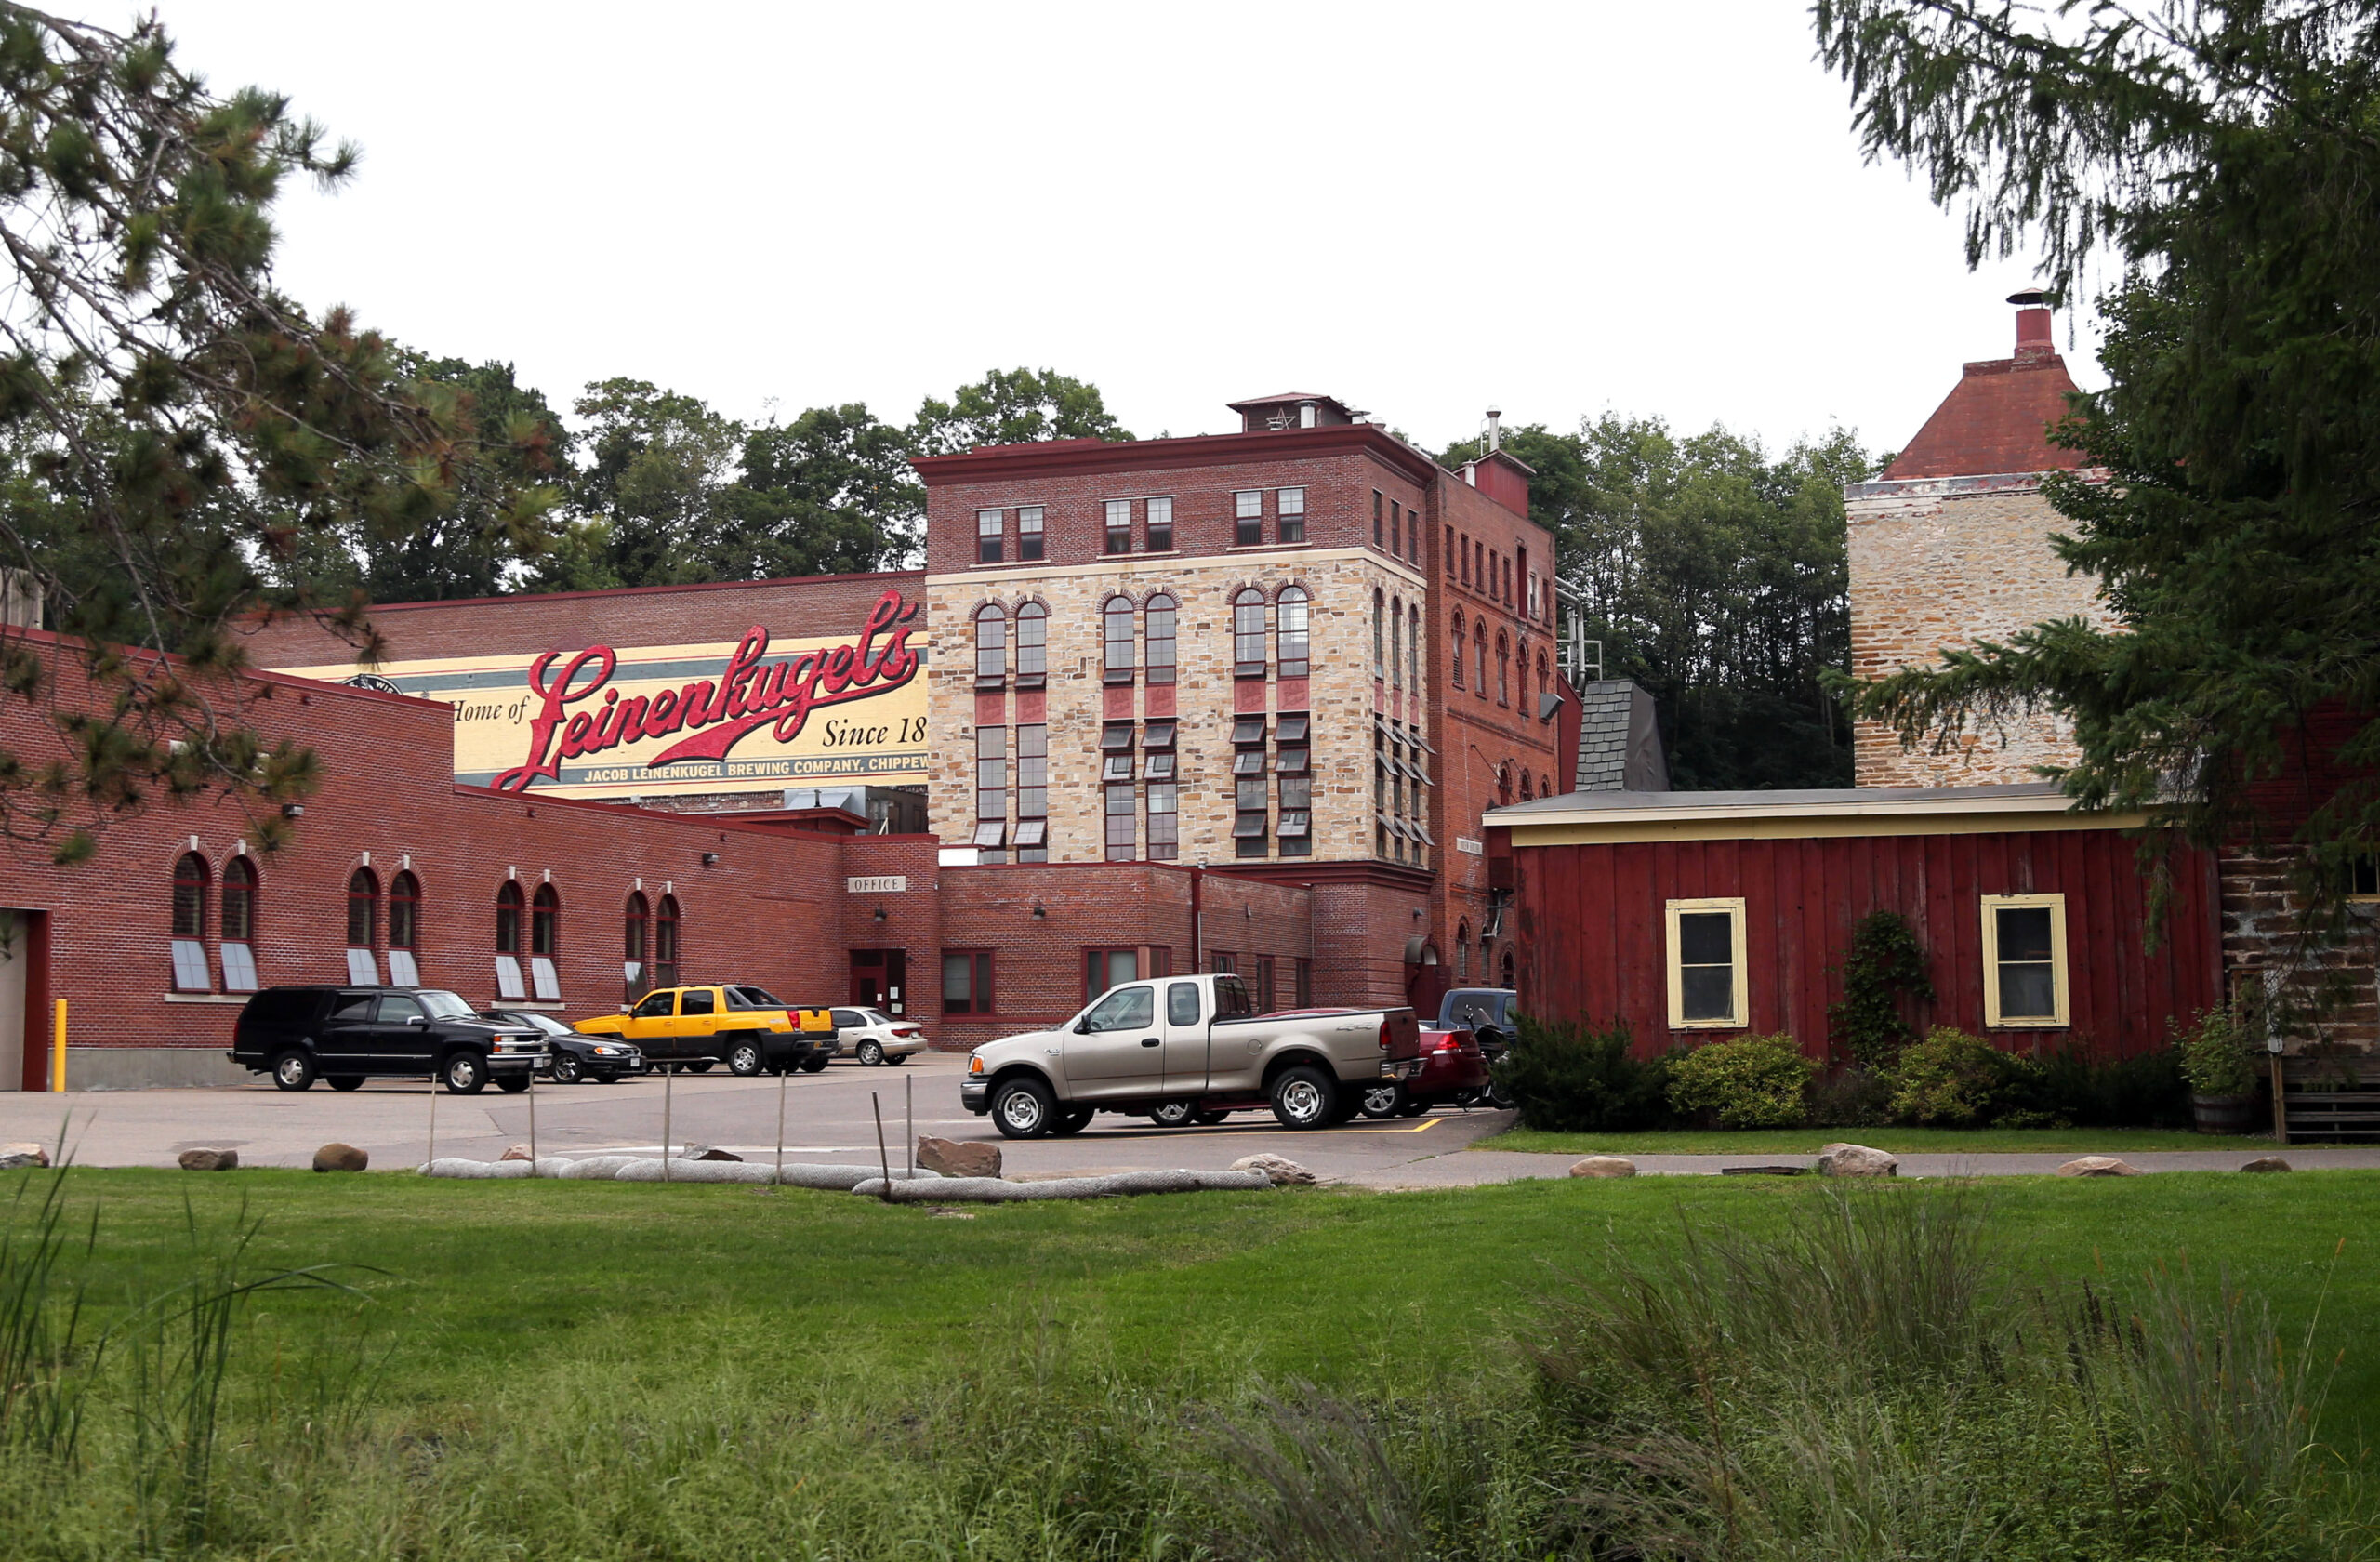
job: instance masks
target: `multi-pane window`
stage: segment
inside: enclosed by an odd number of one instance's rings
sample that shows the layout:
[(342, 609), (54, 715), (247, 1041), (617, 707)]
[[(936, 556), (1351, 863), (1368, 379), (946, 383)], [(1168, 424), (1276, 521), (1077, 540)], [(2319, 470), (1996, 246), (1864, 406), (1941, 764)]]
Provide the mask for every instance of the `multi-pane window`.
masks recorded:
[(1404, 687), (1404, 671), (1401, 645), (1404, 636), (1404, 610), (1401, 599), (1393, 599), (1391, 602), (1387, 645), (1387, 655), (1389, 681), (1392, 687), (1400, 690)]
[(1744, 903), (1743, 899), (1677, 899), (1667, 903), (1669, 1022), (1673, 1028), (1726, 1028), (1746, 1024)]
[(521, 951), (521, 937), (523, 897), (517, 882), (509, 880), (500, 888), (497, 899), (496, 924), (496, 952), (501, 956), (517, 956)]
[[(1109, 861), (1130, 861), (1136, 856), (1136, 788), (1130, 780), (1108, 783), (1104, 786), (1105, 856)], [(1128, 755), (1121, 761), (1128, 771), (1131, 761)]]
[(1500, 631), (1497, 643), (1498, 667), (1497, 697), (1499, 705), (1510, 705), (1510, 656), (1506, 637)]
[(983, 563), (1000, 563), (1003, 557), (1004, 527), (1004, 511), (1000, 510), (981, 510), (977, 511), (978, 534), (978, 562)]
[(993, 955), (987, 951), (945, 951), (943, 958), (943, 1008), (945, 1014), (988, 1014), (993, 1013)]
[(2070, 1024), (2066, 960), (2065, 895), (2052, 894), (1985, 895), (1982, 900), (1986, 1026), (1998, 1028), (2058, 1027)]
[(1473, 582), (1473, 545), (1468, 534), (1461, 536), (1460, 548), (1460, 567), (1461, 583), (1468, 588)]
[(1372, 623), (1372, 671), (1375, 682), (1384, 681), (1385, 675), (1383, 637), (1384, 631), (1384, 598), (1376, 589), (1373, 605)]
[(1045, 511), (1042, 506), (1025, 506), (1018, 510), (1018, 558), (1025, 562), (1041, 561), (1045, 556)]
[(1104, 551), (1110, 554), (1129, 553), (1131, 549), (1132, 502), (1128, 499), (1107, 500), (1104, 505)]
[(1130, 721), (1104, 722), (1101, 735), (1102, 782), (1130, 781), (1134, 778), (1134, 727)]
[(347, 887), (346, 943), (350, 948), (370, 949), (376, 946), (378, 914), (378, 891), (377, 879), (368, 868), (359, 867), (352, 872)]
[(562, 1000), (556, 960), (559, 952), (559, 895), (551, 884), (541, 885), (531, 902), (531, 962), (532, 986), (536, 999), (556, 1003)]
[(672, 987), (680, 984), (681, 936), (681, 916), (679, 904), (672, 895), (664, 895), (658, 905), (654, 923), (654, 986)]
[(1474, 640), (1475, 688), (1478, 697), (1485, 699), (1488, 693), (1487, 641), (1484, 618), (1474, 622)]
[(1146, 642), (1146, 682), (1151, 684), (1172, 684), (1175, 681), (1176, 655), (1176, 604), (1174, 599), (1164, 593), (1151, 595), (1145, 605)]
[(1017, 860), (1021, 862), (1048, 861), (1047, 827), (1048, 727), (1043, 723), (1021, 724), (1017, 729)]
[[(1260, 768), (1258, 774), (1240, 775), (1236, 782), (1236, 809), (1234, 829), (1235, 853), (1237, 857), (1263, 857), (1268, 854), (1267, 830), (1269, 815), (1268, 784)], [(1259, 753), (1256, 763), (1261, 767), (1263, 756)]]
[(1005, 680), (1007, 627), (1005, 612), (997, 604), (985, 604), (975, 615), (976, 683), (979, 689), (1002, 687)]
[(1147, 855), (1151, 860), (1170, 861), (1178, 857), (1178, 783), (1173, 780), (1156, 780), (1157, 761), (1164, 760), (1168, 775), (1171, 774), (1173, 755), (1150, 755), (1150, 779), (1146, 785)]
[(1278, 673), (1281, 678), (1303, 678), (1309, 675), (1310, 634), (1310, 604), (1308, 595), (1302, 588), (1291, 585), (1279, 593), (1277, 614)]
[(1305, 539), (1305, 489), (1302, 487), (1279, 489), (1276, 495), (1276, 527), (1278, 541), (1284, 544), (1302, 543)]
[(1278, 720), (1275, 766), (1277, 775), (1279, 852), (1282, 856), (1308, 855), (1312, 854), (1311, 802), (1312, 793), (1311, 755), (1307, 741), (1311, 723), (1305, 714), (1285, 713)]
[(976, 828), (973, 844), (984, 854), (978, 860), (987, 862), (1004, 861), (1007, 813), (1007, 734), (1004, 726), (979, 726), (976, 731)]
[(1108, 598), (1103, 606), (1104, 681), (1108, 683), (1130, 683), (1134, 676), (1134, 610), (1130, 600), (1120, 595)]
[(1015, 616), (1016, 666), (1017, 684), (1020, 689), (1039, 688), (1046, 682), (1046, 639), (1049, 611), (1039, 602), (1028, 602), (1019, 605)]
[(1384, 496), (1380, 491), (1373, 491), (1372, 497), (1373, 545), (1376, 549), (1383, 547)]
[(228, 862), (222, 875), (219, 913), (220, 960), (225, 992), (254, 992), (258, 985), (253, 950), (256, 924), (257, 875), (246, 856), (238, 854)]
[(183, 854), (175, 865), (171, 889), (171, 948), (174, 988), (184, 991), (207, 991), (211, 986), (205, 951), (205, 901), (209, 875), (205, 859), (194, 853)]
[(1421, 605), (1417, 602), (1408, 616), (1407, 624), (1406, 655), (1408, 685), (1418, 695), (1422, 688), (1419, 639), (1421, 620)]
[(1451, 619), (1450, 637), (1452, 655), (1450, 660), (1451, 687), (1460, 690), (1465, 686), (1464, 667), (1465, 643), (1463, 620), (1460, 614), (1455, 614)]
[(419, 943), (421, 892), (418, 880), (411, 871), (400, 871), (390, 882), (387, 918), (389, 977), (392, 985), (410, 986), (420, 985), (417, 954)]
[(1173, 546), (1173, 499), (1169, 496), (1152, 497), (1145, 501), (1145, 514), (1146, 550), (1153, 552), (1171, 551)]
[(1260, 590), (1250, 588), (1242, 589), (1234, 598), (1233, 617), (1235, 651), (1235, 676), (1244, 678), (1263, 678), (1266, 670), (1266, 632), (1264, 598)]
[(1262, 491), (1239, 491), (1235, 494), (1235, 546), (1251, 546), (1263, 543), (1263, 496)]
[[(1116, 986), (1137, 980), (1139, 976), (1139, 952), (1137, 948), (1094, 948), (1085, 950), (1085, 982), (1084, 1001), (1088, 1003), (1096, 1000)], [(1146, 1025), (1154, 1018), (1153, 1013), (1136, 1023)], [(1124, 1028), (1123, 1022), (1109, 1028)]]
[(1393, 556), (1401, 556), (1403, 552), (1403, 522), (1404, 510), (1401, 502), (1390, 501), (1389, 553)]
[(647, 965), (652, 920), (648, 901), (641, 892), (632, 892), (625, 904), (623, 915), (623, 1003), (633, 1003), (647, 987), (643, 980)]

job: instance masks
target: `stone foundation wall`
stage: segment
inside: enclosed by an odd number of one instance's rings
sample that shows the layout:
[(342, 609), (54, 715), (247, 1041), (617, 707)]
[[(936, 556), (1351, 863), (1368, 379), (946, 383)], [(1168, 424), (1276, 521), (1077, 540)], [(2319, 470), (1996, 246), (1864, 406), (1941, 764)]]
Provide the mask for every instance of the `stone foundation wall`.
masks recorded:
[(2291, 880), (2292, 862), (2284, 856), (2237, 852), (2224, 854), (2220, 865), (2221, 925), (2227, 989), (2235, 1003), (2270, 994), (2282, 999), (2286, 1050), (2295, 1052), (2318, 1043), (2338, 1044), (2368, 1052), (2380, 1048), (2380, 905), (2359, 905), (2345, 940), (2307, 944), (2297, 937), (2303, 904)]

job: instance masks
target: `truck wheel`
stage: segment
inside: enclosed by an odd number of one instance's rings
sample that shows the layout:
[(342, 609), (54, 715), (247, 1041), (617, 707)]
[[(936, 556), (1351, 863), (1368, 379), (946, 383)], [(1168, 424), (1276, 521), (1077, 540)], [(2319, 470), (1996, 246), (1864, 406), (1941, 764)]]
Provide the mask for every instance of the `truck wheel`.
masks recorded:
[(452, 1093), (477, 1093), (483, 1090), (488, 1079), (488, 1070), (484, 1061), (477, 1052), (458, 1052), (449, 1056), (442, 1070), (445, 1087)]
[(1005, 1137), (1021, 1140), (1039, 1137), (1047, 1133), (1057, 1112), (1055, 1101), (1048, 1087), (1034, 1078), (1011, 1079), (998, 1089), (992, 1104), (991, 1114), (998, 1131)]
[(865, 1066), (876, 1066), (884, 1063), (884, 1054), (880, 1042), (873, 1039), (861, 1040), (855, 1051), (856, 1061)]
[(799, 1066), (803, 1073), (815, 1074), (823, 1071), (830, 1060), (830, 1054), (820, 1052), (814, 1052), (804, 1058)]
[(730, 1046), (727, 1062), (730, 1072), (738, 1077), (756, 1077), (762, 1071), (762, 1052), (758, 1041), (747, 1039), (737, 1040)]
[(1395, 1080), (1366, 1085), (1357, 1094), (1358, 1110), (1368, 1119), (1388, 1119), (1397, 1116), (1403, 1105), (1403, 1090)]
[(361, 1088), (364, 1081), (363, 1077), (353, 1076), (328, 1077), (327, 1082), (333, 1090), (343, 1092), (355, 1091)]
[(1082, 1106), (1064, 1110), (1052, 1121), (1050, 1132), (1056, 1136), (1070, 1136), (1079, 1133), (1089, 1126), (1094, 1115), (1094, 1107)]
[(302, 1091), (311, 1087), (316, 1077), (316, 1070), (311, 1055), (302, 1050), (291, 1049), (275, 1059), (271, 1071), (276, 1087), (285, 1091)]
[(1165, 1128), (1177, 1128), (1190, 1124), (1197, 1115), (1195, 1102), (1188, 1100), (1174, 1100), (1161, 1103), (1147, 1115), (1156, 1125)]
[(1281, 1125), (1293, 1130), (1313, 1130), (1329, 1125), (1342, 1102), (1337, 1081), (1318, 1068), (1302, 1065), (1287, 1069), (1274, 1080), (1270, 1092), (1271, 1107)]

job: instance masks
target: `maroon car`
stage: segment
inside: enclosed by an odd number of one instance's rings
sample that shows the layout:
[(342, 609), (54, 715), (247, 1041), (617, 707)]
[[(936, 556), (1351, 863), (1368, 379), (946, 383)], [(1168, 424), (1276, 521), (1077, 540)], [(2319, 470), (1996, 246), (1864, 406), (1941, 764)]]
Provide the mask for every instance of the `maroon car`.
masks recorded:
[(1425, 1022), (1419, 1026), (1421, 1068), (1418, 1076), (1403, 1080), (1384, 1080), (1363, 1090), (1359, 1106), (1364, 1116), (1375, 1119), (1419, 1115), (1436, 1105), (1452, 1104), (1464, 1093), (1485, 1088), (1488, 1082), (1488, 1062), (1473, 1031), (1466, 1027), (1446, 1028)]

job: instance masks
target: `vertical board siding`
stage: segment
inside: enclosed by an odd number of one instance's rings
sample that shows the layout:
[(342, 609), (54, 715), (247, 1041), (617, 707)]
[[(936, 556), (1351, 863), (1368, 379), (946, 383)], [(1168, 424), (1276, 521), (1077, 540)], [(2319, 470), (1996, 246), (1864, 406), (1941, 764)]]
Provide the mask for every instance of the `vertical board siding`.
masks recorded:
[(2147, 889), (2131, 840), (2115, 830), (1517, 847), (1520, 894), (1536, 914), (1520, 919), (1529, 1011), (1554, 1021), (1626, 1022), (1646, 1054), (1728, 1034), (1668, 1028), (1666, 901), (1741, 895), (1747, 904), (1748, 1031), (1792, 1033), (1811, 1056), (1829, 1055), (1829, 1006), (1839, 1000), (1853, 928), (1873, 910), (1907, 916), (1926, 951), (1937, 998), (1919, 1021), (1984, 1034), (1981, 895), (2062, 893), (2067, 898), (2069, 1028), (1995, 1031), (1998, 1043), (2016, 1050), (2053, 1050), (2071, 1041), (2105, 1057), (2131, 1055), (2162, 1045), (2169, 1024), (2221, 1000), (2215, 867), (2208, 854), (2177, 847), (2175, 889), (2159, 948), (2147, 947)]

